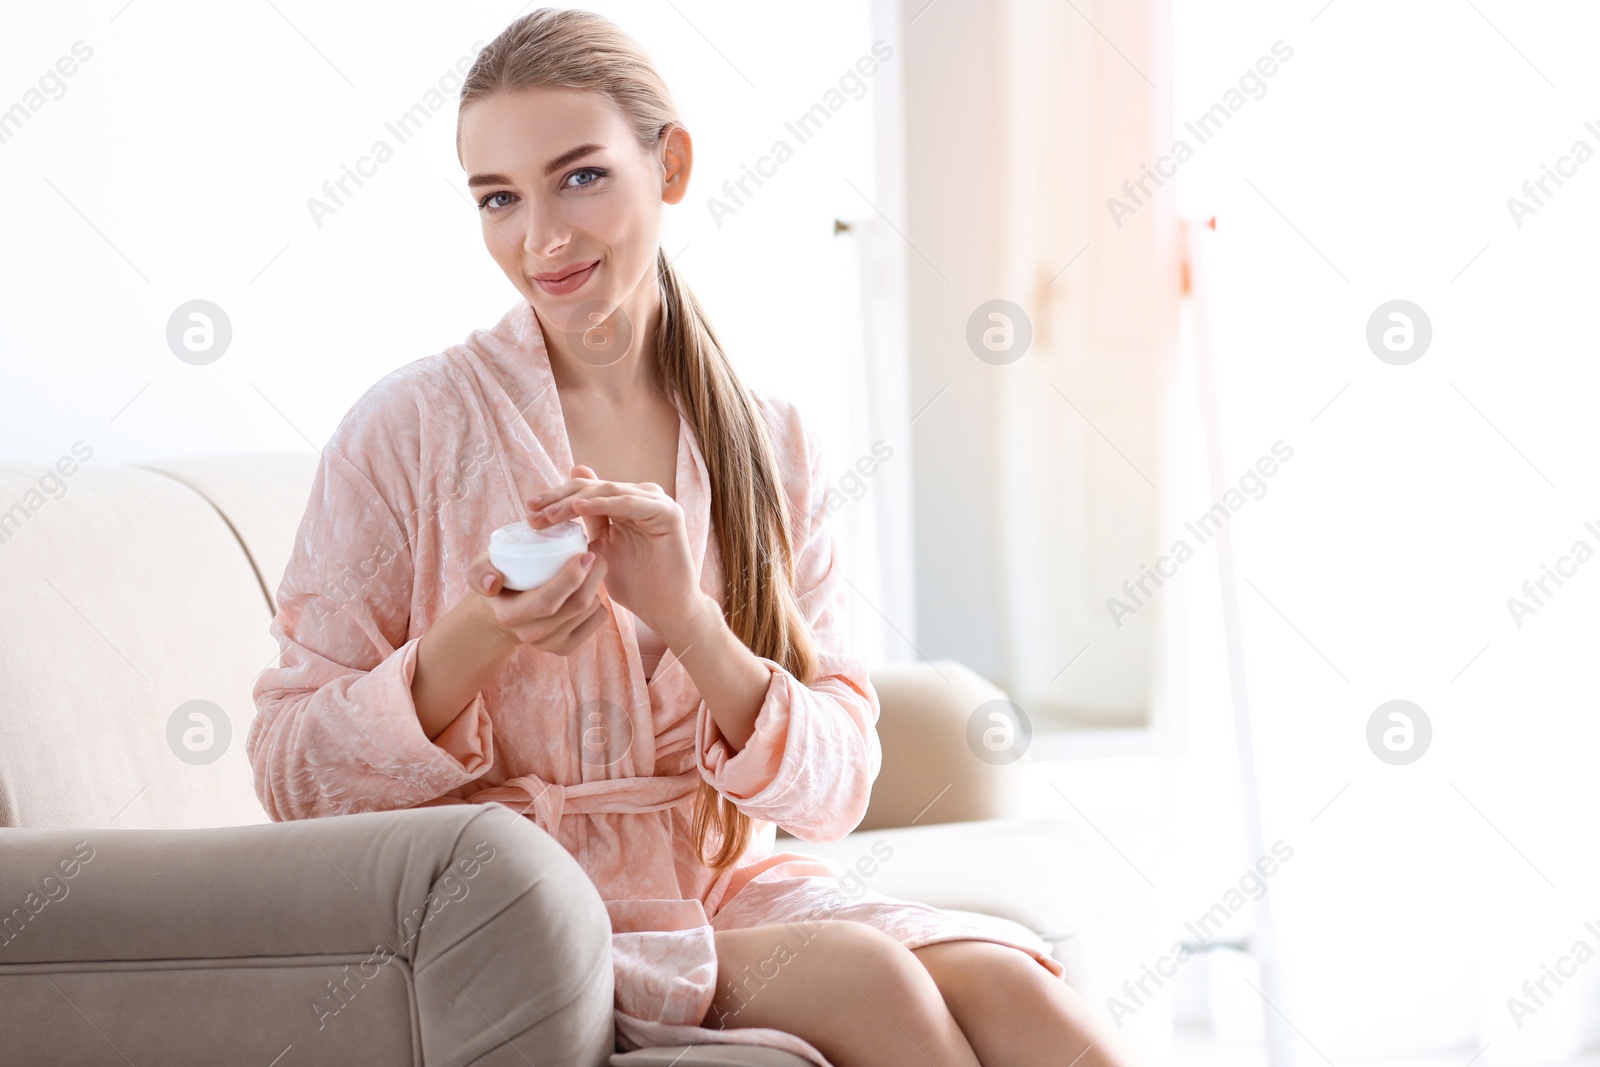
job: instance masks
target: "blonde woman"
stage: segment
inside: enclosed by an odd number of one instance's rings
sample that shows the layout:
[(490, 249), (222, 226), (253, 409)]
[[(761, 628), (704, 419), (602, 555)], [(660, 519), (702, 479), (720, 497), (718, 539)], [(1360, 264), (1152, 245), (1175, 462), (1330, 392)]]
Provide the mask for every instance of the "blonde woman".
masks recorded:
[[(272, 628), (284, 654), (258, 681), (248, 747), (261, 800), (275, 820), (443, 804), (504, 803), (535, 821), (580, 861), (611, 913), (618, 1048), (727, 1041), (776, 1046), (837, 1067), (1104, 1065), (1127, 1063), (1039, 942), (1013, 945), (919, 903), (842, 892), (838, 867), (800, 853), (774, 853), (777, 825), (805, 840), (838, 840), (861, 822), (879, 765), (878, 702), (864, 663), (838, 643), (843, 586), (829, 530), (817, 444), (791, 404), (745, 387), (657, 242), (664, 205), (683, 202), (692, 172), (692, 142), (647, 55), (607, 19), (583, 11), (542, 9), (518, 19), (480, 53), (462, 87), (456, 142), (488, 251), (521, 296), (496, 327), (383, 377), (349, 410), (324, 451)], [(589, 530), (591, 551), (533, 590), (510, 592), (485, 552), (491, 531), (524, 518), (539, 529), (578, 518)]]

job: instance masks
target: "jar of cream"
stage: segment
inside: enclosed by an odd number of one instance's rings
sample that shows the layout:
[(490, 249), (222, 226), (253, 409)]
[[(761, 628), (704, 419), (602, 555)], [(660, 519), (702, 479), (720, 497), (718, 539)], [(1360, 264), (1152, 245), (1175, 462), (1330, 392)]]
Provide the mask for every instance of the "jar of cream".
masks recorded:
[(581, 519), (572, 519), (541, 529), (533, 529), (525, 520), (496, 529), (490, 536), (489, 554), (491, 562), (503, 575), (505, 588), (515, 591), (529, 590), (546, 582), (570, 559), (587, 551), (588, 543), (586, 529)]

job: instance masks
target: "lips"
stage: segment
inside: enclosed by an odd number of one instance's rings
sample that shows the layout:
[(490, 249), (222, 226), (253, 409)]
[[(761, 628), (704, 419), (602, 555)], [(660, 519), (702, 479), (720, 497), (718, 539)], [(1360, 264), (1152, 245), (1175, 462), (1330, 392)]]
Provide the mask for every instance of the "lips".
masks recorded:
[(535, 281), (546, 282), (560, 281), (572, 275), (593, 265), (595, 261), (574, 265), (561, 271), (536, 273), (531, 276)]
[(550, 272), (532, 275), (532, 280), (545, 292), (558, 295), (574, 291), (584, 285), (594, 272), (600, 261), (596, 260), (585, 265), (573, 268), (564, 273)]

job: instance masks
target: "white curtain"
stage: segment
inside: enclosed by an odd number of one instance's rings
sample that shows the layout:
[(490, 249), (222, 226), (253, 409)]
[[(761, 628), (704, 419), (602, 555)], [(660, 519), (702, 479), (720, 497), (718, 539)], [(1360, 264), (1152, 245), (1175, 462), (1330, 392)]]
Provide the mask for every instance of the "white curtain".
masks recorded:
[(1015, 177), (1001, 239), (1002, 291), (1026, 309), (1034, 335), (1027, 355), (992, 376), (989, 430), (998, 445), (1000, 489), (996, 517), (1005, 594), (1001, 602), (1008, 692), (1025, 707), (1078, 722), (1141, 726), (1148, 721), (1163, 597), (1156, 563), (1165, 550), (1160, 531), (1162, 393), (1175, 343), (1181, 275), (1173, 197), (1154, 197), (1127, 214), (1107, 205), (1137, 203), (1123, 188), (1171, 145), (1169, 25), (1165, 1), (1061, 4), (1048, 0), (1008, 0), (1003, 69), (1007, 78), (1008, 168)]

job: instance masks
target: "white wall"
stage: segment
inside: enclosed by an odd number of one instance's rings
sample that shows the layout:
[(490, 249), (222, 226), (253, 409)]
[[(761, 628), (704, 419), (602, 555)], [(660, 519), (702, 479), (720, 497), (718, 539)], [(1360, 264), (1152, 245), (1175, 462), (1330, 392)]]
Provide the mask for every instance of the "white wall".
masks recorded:
[[(385, 373), (493, 325), (520, 297), (487, 255), (454, 148), (458, 71), (521, 10), (509, 3), (255, 4), (107, 2), (8, 10), (0, 38), (0, 111), (19, 103), (20, 126), (0, 139), (0, 196), (7, 204), (0, 272), (0, 463), (51, 463), (82, 439), (99, 465), (173, 454), (320, 448), (355, 398)], [(872, 136), (875, 83), (851, 69), (873, 47), (869, 8), (842, 0), (796, 8), (755, 8), (725, 0), (592, 3), (640, 40), (662, 70), (696, 142), (689, 200), (667, 213), (663, 240), (748, 382), (797, 402), (823, 442), (844, 503), (833, 519), (857, 586), (880, 603), (871, 513), (850, 470), (884, 432), (854, 408), (864, 352), (855, 248), (833, 235), (832, 220), (868, 215), (876, 178)], [(198, 367), (178, 360), (165, 337), (173, 310), (196, 298), (218, 304), (231, 324), (232, 344), (217, 362)], [(707, 202), (785, 139), (796, 153), (720, 226)], [(381, 140), (394, 150), (335, 212), (316, 220), (307, 203)], [(875, 659), (899, 651), (873, 605), (851, 603), (861, 649)], [(802, 144), (784, 125), (820, 102), (837, 109), (822, 131)], [(385, 125), (416, 104), (438, 107), (421, 131), (403, 143)], [(40, 88), (60, 60), (73, 74)], [(902, 476), (893, 463), (873, 480), (883, 486)]]
[[(419, 100), (517, 13), (510, 4), (235, 5), (111, 3), (31, 8), (11, 14), (0, 44), (0, 108), (17, 102), (79, 41), (93, 54), (0, 149), (0, 188), (8, 203), (0, 327), (7, 383), (0, 453), (14, 459), (50, 460), (82, 436), (106, 462), (156, 453), (319, 446), (360, 391), (397, 365), (435, 352), (496, 321), (518, 296), (485, 253), (454, 150), (454, 89), (420, 134), (401, 145), (384, 124)], [(867, 13), (845, 2), (794, 13), (715, 2), (669, 5), (621, 2), (594, 4), (641, 40), (663, 70), (697, 139), (690, 201), (667, 214), (666, 240), (750, 380), (796, 399), (833, 438), (843, 419), (832, 393), (859, 338), (837, 333), (837, 295), (830, 290), (831, 219), (859, 211), (860, 200), (840, 177), (871, 187), (870, 102), (853, 100), (748, 203), (718, 229), (704, 200), (770, 148), (787, 119), (816, 103), (869, 45)], [(219, 362), (199, 369), (177, 361), (163, 340), (168, 313), (195, 297), (219, 303), (234, 324), (233, 346)], [(382, 137), (396, 151), (338, 212), (315, 224), (306, 203)]]

